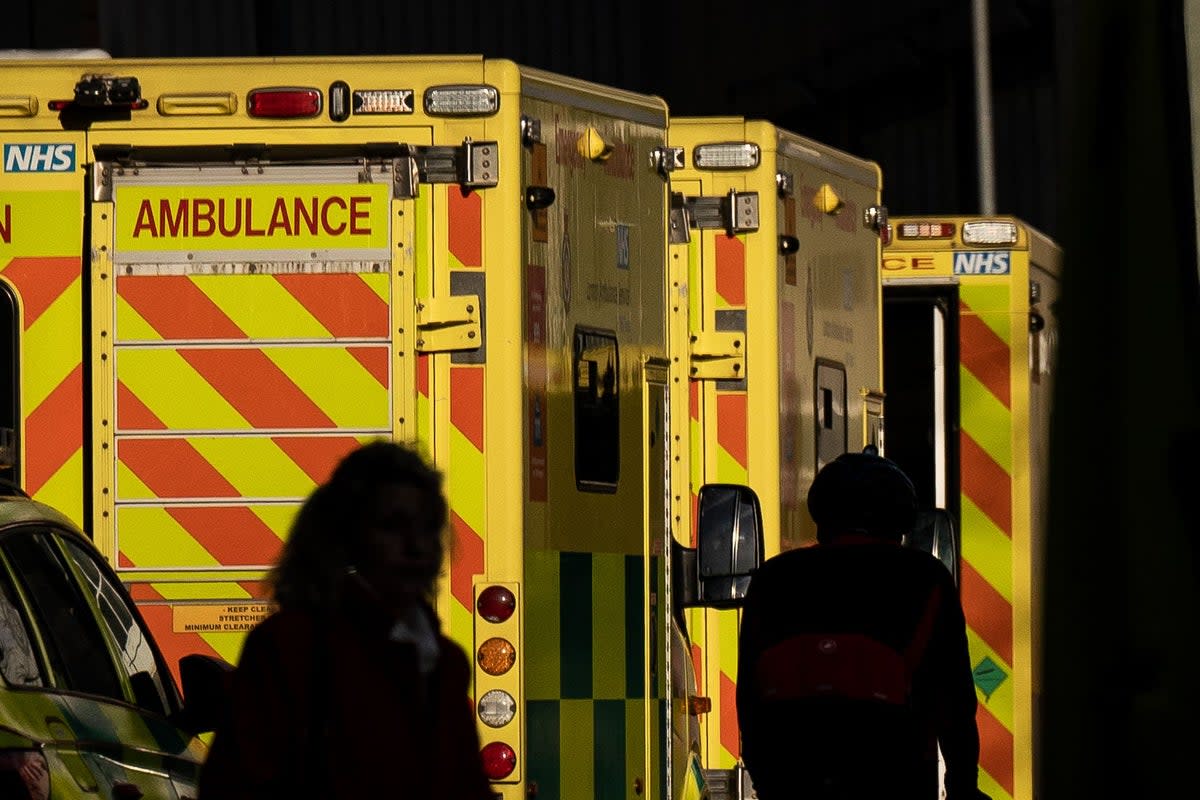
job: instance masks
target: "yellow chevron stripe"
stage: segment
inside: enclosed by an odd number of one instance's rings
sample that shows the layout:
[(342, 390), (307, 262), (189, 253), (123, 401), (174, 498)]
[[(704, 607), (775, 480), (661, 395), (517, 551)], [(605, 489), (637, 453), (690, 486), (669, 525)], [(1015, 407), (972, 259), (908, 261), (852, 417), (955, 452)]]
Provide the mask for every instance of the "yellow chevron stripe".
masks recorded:
[(983, 513), (967, 496), (962, 495), (962, 530), (971, 532), (969, 536), (964, 536), (962, 544), (963, 558), (986, 579), (988, 583), (1011, 604), (1014, 597), (1012, 574), (1013, 541)]
[(960, 380), (961, 406), (964, 411), (962, 423), (965, 431), (1011, 476), (1012, 470), (1011, 413), (972, 373), (960, 365)]
[(83, 450), (79, 449), (71, 456), (35, 494), (34, 498), (55, 508), (69, 517), (76, 525), (85, 530), (89, 528), (83, 516), (84, 499), (82, 478), (84, 465)]
[[(736, 683), (737, 677), (737, 649), (739, 614), (733, 610), (722, 610), (715, 612), (717, 619), (716, 631), (720, 641), (718, 656), (720, 670)], [(719, 683), (711, 689), (712, 706), (710, 730), (715, 744), (720, 745), (714, 748), (718, 755), (716, 766), (723, 769), (731, 769), (737, 762), (736, 756), (725, 747), (721, 737), (721, 732), (724, 721), (718, 693), (720, 687)]]
[(116, 309), (115, 328), (119, 335), (121, 341), (162, 341), (162, 337), (125, 299), (118, 295), (116, 301)]
[(1006, 276), (993, 278), (979, 278), (960, 283), (960, 294), (963, 300), (985, 325), (1011, 347), (1012, 341), (1009, 295), (1010, 289), (1010, 278)]
[(717, 446), (717, 481), (731, 483), (748, 484), (748, 470), (733, 457), (728, 452), (725, 448)]
[(993, 692), (990, 700), (985, 702), (985, 698), (981, 690), (977, 689), (979, 704), (987, 706), (988, 710), (1010, 731), (1014, 729), (1014, 692), (1013, 667), (985, 643), (969, 626), (967, 634), (971, 665), (975, 666), (986, 657), (1002, 667), (1008, 676)]
[(719, 610), (714, 612), (716, 619), (716, 630), (719, 641), (719, 669), (735, 680), (737, 673), (737, 651), (739, 612), (735, 610)]
[(297, 386), (306, 395), (340, 427), (377, 429), (383, 431), (391, 430), (388, 390), (346, 350), (340, 347), (272, 347), (264, 349), (264, 355), (279, 367)]
[(359, 276), (367, 285), (372, 290), (383, 300), (390, 303), (391, 293), (390, 276), (385, 273), (364, 273)]
[(447, 493), (454, 511), (486, 542), (485, 499), (486, 489), (480, 478), (484, 473), (484, 455), (456, 428), (451, 427), (450, 440), (450, 460), (446, 472)]
[(274, 338), (329, 338), (330, 332), (271, 275), (202, 275), (192, 277), (193, 283), (206, 295), (243, 331), (251, 338), (267, 339)]
[(980, 768), (978, 778), (978, 788), (986, 794), (993, 800), (1013, 800), (1013, 796), (1009, 794), (994, 780), (988, 774), (985, 770)]
[(282, 542), (287, 539), (293, 519), (294, 519), (299, 506), (287, 505), (256, 505), (249, 508)]
[[(173, 349), (133, 349), (125, 348), (115, 354), (117, 376), (168, 427), (174, 429), (216, 429), (245, 430), (252, 426)], [(179, 403), (180, 396), (189, 398), (188, 403)]]
[(117, 537), (118, 549), (126, 554), (136, 565), (159, 566), (166, 564), (179, 567), (207, 567), (220, 566), (215, 558), (206, 550), (161, 507), (125, 506), (117, 509)]
[[(82, 312), (80, 284), (77, 279), (51, 304), (24, 334), (26, 352), (38, 355), (22, 366), (23, 399), (29, 409), (35, 408), (45, 400), (83, 359), (78, 330)], [(73, 332), (73, 336), (64, 337), (64, 331)], [(64, 341), (69, 342), (64, 348)]]
[(203, 457), (245, 497), (306, 497), (315, 487), (313, 480), (272, 441), (265, 437), (237, 437), (214, 436), (210, 437), (191, 437), (187, 439)]

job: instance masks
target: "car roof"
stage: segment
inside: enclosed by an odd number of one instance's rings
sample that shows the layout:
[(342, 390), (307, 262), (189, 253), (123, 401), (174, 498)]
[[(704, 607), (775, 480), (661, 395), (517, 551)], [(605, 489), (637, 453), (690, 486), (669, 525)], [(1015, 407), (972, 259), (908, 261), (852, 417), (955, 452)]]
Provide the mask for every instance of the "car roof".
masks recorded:
[(35, 522), (47, 523), (69, 530), (85, 539), (78, 527), (72, 520), (52, 507), (31, 498), (20, 489), (9, 482), (0, 482), (0, 532), (7, 528), (20, 524)]

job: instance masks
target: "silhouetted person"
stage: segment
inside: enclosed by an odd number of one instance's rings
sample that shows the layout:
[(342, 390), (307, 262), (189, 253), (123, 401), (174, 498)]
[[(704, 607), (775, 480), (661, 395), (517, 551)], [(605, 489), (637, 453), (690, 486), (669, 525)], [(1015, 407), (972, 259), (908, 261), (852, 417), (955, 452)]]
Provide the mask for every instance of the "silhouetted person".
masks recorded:
[(480, 759), (478, 735), (468, 696), (470, 666), (461, 648), (442, 634), (430, 603), (443, 560), (449, 508), (442, 492), (442, 477), (412, 449), (378, 440), (351, 453), (338, 465), (329, 481), (315, 490), (302, 507), (271, 577), (277, 609), (248, 633), (234, 677), (229, 722), (217, 730), (199, 782), (202, 800), (236, 800), (240, 798), (451, 798), (455, 800), (492, 800)]
[(746, 598), (740, 632), (737, 701), (743, 758), (760, 798), (935, 800), (938, 796), (938, 744), (945, 756), (947, 800), (986, 798), (977, 788), (979, 741), (975, 718), (977, 701), (968, 654), (965, 619), (951, 573), (931, 554), (901, 546), (902, 538), (916, 520), (916, 498), (911, 481), (895, 463), (872, 453), (851, 453), (840, 456), (820, 470), (809, 491), (808, 508), (817, 525), (817, 544), (770, 557), (753, 576)]

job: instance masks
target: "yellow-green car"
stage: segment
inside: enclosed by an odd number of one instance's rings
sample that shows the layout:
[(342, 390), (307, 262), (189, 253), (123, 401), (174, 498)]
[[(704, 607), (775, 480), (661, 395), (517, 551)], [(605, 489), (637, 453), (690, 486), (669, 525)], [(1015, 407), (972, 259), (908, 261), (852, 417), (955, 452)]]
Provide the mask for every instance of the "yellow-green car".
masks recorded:
[(193, 702), (186, 710), (174, 678), (125, 589), (86, 536), (66, 517), (9, 485), (0, 483), (0, 798), (98, 798), (159, 800), (193, 798), (206, 747), (197, 734), (211, 729), (222, 706), (220, 691), (229, 665), (199, 657), (186, 657), (180, 671)]

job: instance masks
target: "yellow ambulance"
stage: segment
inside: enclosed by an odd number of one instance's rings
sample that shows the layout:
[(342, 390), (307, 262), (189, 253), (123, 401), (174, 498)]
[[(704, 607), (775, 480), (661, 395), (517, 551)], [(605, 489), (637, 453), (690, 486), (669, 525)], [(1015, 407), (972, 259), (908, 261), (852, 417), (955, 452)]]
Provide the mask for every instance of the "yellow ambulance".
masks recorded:
[[(667, 257), (671, 174), (678, 162), (662, 100), (478, 56), (439, 57), (14, 61), (0, 64), (0, 322), (3, 472), (36, 499), (57, 507), (88, 532), (134, 598), (170, 663), (191, 652), (235, 661), (245, 632), (270, 610), (265, 578), (299, 503), (349, 449), (378, 436), (414, 442), (446, 473), (455, 541), (437, 607), (449, 633), (475, 656), (474, 694), (488, 771), (498, 798), (700, 797), (706, 790), (696, 714), (700, 698), (677, 596), (691, 605), (735, 602), (763, 548), (704, 570), (684, 531), (675, 470), (687, 471), (687, 426), (677, 416), (678, 374), (671, 307), (681, 298)], [(711, 489), (716, 509), (753, 508), (754, 498), (737, 486)], [(813, 302), (838, 304), (842, 285), (836, 274)], [(733, 519), (715, 512), (701, 527), (730, 533)]]
[[(674, 382), (689, 388), (673, 397), (672, 417), (688, 420), (672, 443), (691, 470), (672, 474), (673, 517), (686, 530), (699, 487), (713, 483), (748, 484), (762, 501), (766, 556), (815, 541), (815, 529), (806, 508), (807, 489), (820, 466), (843, 453), (882, 443), (884, 411), (880, 321), (881, 285), (878, 266), (888, 216), (881, 202), (882, 180), (879, 166), (764, 121), (734, 117), (672, 117), (669, 136), (680, 163), (672, 174), (671, 313), (677, 339), (690, 341), (690, 348), (673, 363)], [(740, 745), (735, 705), (737, 670), (737, 611), (698, 609), (689, 612), (688, 624), (700, 682), (704, 761), (714, 769), (709, 781), (714, 793), (749, 789), (739, 766)]]
[(892, 237), (882, 255), (884, 376), (888, 408), (885, 430), (888, 455), (912, 475), (924, 505), (947, 509), (955, 521), (959, 540), (954, 547), (980, 709), (977, 718), (981, 738), (980, 785), (992, 798), (1026, 800), (1036, 796), (1034, 754), (1038, 730), (1039, 588), (1045, 528), (1048, 432), (1057, 328), (1054, 306), (1059, 290), (1062, 251), (1054, 241), (1025, 222), (1012, 216), (926, 216), (892, 218)]

